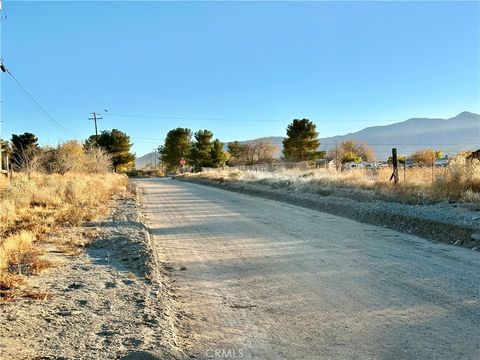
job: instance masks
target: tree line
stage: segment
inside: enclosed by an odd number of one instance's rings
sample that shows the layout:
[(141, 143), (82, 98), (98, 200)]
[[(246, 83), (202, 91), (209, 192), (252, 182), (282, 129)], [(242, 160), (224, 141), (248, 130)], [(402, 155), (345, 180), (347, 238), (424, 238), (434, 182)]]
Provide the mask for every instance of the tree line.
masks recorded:
[(221, 167), (225, 165), (228, 158), (224, 149), (224, 144), (218, 139), (213, 139), (213, 133), (208, 130), (199, 130), (193, 134), (189, 128), (177, 128), (169, 131), (166, 136), (164, 144), (158, 148), (161, 160), (166, 169), (170, 171), (175, 170), (182, 166), (181, 161), (182, 159), (194, 168), (211, 167)]
[[(158, 148), (161, 161), (167, 171), (172, 171), (181, 167), (180, 163), (181, 159), (196, 170), (206, 167), (218, 168), (227, 165), (232, 166), (262, 164), (269, 164), (276, 161), (275, 155), (280, 149), (270, 141), (260, 139), (248, 142), (235, 141), (228, 143), (224, 151), (224, 144), (218, 139), (213, 140), (213, 133), (208, 130), (200, 130), (194, 133), (189, 128), (177, 128), (169, 131), (163, 145)], [(323, 151), (319, 151), (320, 143), (315, 123), (308, 119), (294, 119), (286, 128), (286, 136), (282, 144), (283, 160), (291, 162), (314, 161), (325, 158), (327, 154)], [(351, 161), (357, 162), (374, 160), (375, 156), (373, 148), (364, 143), (359, 143), (355, 141), (345, 141), (328, 153), (328, 157), (335, 160), (339, 164)]]
[(98, 135), (92, 135), (83, 143), (76, 140), (70, 140), (55, 147), (47, 146), (41, 147), (38, 143), (38, 139), (33, 133), (13, 134), (10, 142), (1, 142), (2, 153), (9, 155), (11, 168), (16, 171), (23, 171), (30, 172), (39, 171), (64, 174), (68, 172), (76, 172), (99, 173), (111, 170), (117, 171), (125, 171), (131, 168), (136, 156), (130, 152), (132, 144), (128, 135), (117, 129), (109, 131), (103, 131)]
[[(213, 139), (213, 133), (208, 130), (199, 130), (193, 134), (189, 128), (176, 128), (168, 132), (163, 145), (158, 148), (161, 161), (168, 171), (177, 170), (181, 165), (182, 159), (195, 170), (199, 170), (203, 167), (209, 167), (218, 168), (227, 165), (252, 165), (258, 163), (271, 163), (274, 159), (274, 154), (278, 149), (272, 142), (260, 140), (244, 143), (237, 141), (230, 142), (224, 151), (224, 143), (217, 139)], [(316, 125), (308, 119), (296, 119), (287, 127), (287, 136), (283, 144), (283, 151), (286, 158), (292, 161), (315, 160), (325, 155), (317, 149), (320, 144), (316, 130)]]

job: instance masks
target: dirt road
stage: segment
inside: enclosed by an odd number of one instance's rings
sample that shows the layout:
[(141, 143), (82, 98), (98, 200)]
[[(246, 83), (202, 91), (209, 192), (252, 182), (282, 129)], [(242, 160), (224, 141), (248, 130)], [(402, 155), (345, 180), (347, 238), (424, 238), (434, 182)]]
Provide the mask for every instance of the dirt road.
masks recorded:
[(291, 359), (477, 359), (480, 353), (479, 283), (480, 265), (478, 252), (447, 245), (438, 244), (416, 237), (295, 206), (168, 179), (147, 179), (137, 181), (145, 190), (145, 209), (158, 255), (171, 271), (182, 327), (179, 331), (184, 352), (201, 359), (220, 358)]

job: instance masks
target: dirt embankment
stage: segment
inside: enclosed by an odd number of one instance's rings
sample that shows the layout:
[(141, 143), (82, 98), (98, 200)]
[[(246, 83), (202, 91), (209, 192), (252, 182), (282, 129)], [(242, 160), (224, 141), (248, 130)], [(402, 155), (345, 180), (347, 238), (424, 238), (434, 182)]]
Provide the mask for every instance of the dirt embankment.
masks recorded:
[(156, 256), (150, 244), (150, 237), (141, 217), (138, 198), (130, 197), (116, 200), (115, 209), (109, 219), (91, 223), (79, 228), (72, 228), (54, 236), (73, 236), (90, 238), (90, 243), (84, 250), (74, 256), (61, 252), (53, 245), (42, 245), (45, 252), (45, 258), (57, 264), (55, 268), (50, 269), (38, 276), (30, 278), (28, 284), (18, 291), (44, 295), (43, 300), (23, 298), (0, 302), (0, 346), (2, 359), (119, 359), (151, 358), (174, 359), (180, 357), (176, 344), (174, 316), (170, 301), (168, 282), (156, 263)]
[(343, 197), (328, 195), (322, 195), (271, 186), (266, 184), (256, 184), (234, 181), (216, 180), (183, 176), (176, 176), (176, 180), (187, 181), (215, 187), (240, 193), (253, 195), (313, 209), (356, 220), (362, 222), (385, 227), (430, 239), (430, 240), (448, 243), (466, 247), (475, 250), (480, 250), (480, 212), (471, 210), (458, 204), (442, 203), (423, 205), (412, 205), (388, 202), (381, 200), (363, 198), (359, 201), (353, 197), (349, 197), (347, 191)]

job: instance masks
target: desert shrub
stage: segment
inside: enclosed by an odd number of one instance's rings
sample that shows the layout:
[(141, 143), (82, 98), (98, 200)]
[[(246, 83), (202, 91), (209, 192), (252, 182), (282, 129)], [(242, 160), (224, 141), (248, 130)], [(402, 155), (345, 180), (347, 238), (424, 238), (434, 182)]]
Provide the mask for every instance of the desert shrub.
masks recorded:
[(49, 172), (54, 173), (64, 174), (68, 172), (82, 172), (86, 159), (85, 160), (86, 155), (82, 144), (75, 140), (71, 140), (59, 145), (58, 145), (56, 149), (51, 151), (53, 155), (53, 160), (48, 163), (53, 165)]
[(480, 161), (475, 159), (468, 159), (464, 156), (458, 156), (450, 161), (448, 167), (427, 167), (399, 168), (399, 175), (400, 181), (396, 186), (389, 180), (392, 173), (392, 168), (383, 168), (375, 170), (363, 169), (357, 169), (345, 171), (337, 171), (333, 169), (318, 169), (314, 170), (298, 169), (279, 169), (275, 171), (254, 171), (232, 168), (222, 171), (194, 173), (187, 176), (221, 179), (221, 178), (276, 187), (291, 188), (319, 194), (336, 194), (335, 189), (352, 189), (352, 196), (368, 190), (373, 191), (371, 195), (387, 200), (408, 203), (417, 203), (448, 200), (468, 202), (480, 204)]
[(34, 233), (27, 231), (23, 231), (5, 238), (0, 245), (0, 271), (4, 271), (8, 266), (10, 260), (15, 253), (19, 253), (24, 252), (31, 249), (33, 244), (34, 238)]
[(111, 157), (106, 152), (106, 151), (98, 147), (91, 147), (87, 149), (80, 143), (78, 141), (72, 140), (59, 145), (53, 150), (47, 152), (48, 156), (47, 155), (48, 162), (44, 162), (43, 168), (49, 173), (58, 173), (60, 174), (73, 173), (102, 174), (108, 172), (111, 168)]
[(71, 140), (59, 145), (55, 148), (45, 148), (39, 149), (33, 154), (29, 154), (22, 157), (20, 152), (14, 170), (20, 172), (30, 175), (34, 173), (61, 174), (72, 173), (103, 174), (112, 170), (112, 161), (111, 157), (104, 149), (97, 147), (92, 147), (86, 148), (79, 142), (75, 140)]
[[(64, 176), (59, 174), (25, 173), (15, 173), (9, 182), (3, 183), (0, 189), (0, 271), (7, 268), (12, 260), (11, 254), (15, 254), (17, 261), (22, 261), (35, 255), (21, 255), (26, 251), (31, 251), (30, 246), (38, 237), (50, 232), (59, 226), (73, 226), (78, 225), (87, 220), (91, 220), (105, 214), (108, 210), (109, 199), (114, 194), (124, 191), (128, 185), (128, 180), (126, 176), (112, 173), (98, 174), (80, 174), (67, 172)], [(43, 266), (39, 260), (35, 269), (39, 269)]]
[(105, 174), (113, 169), (111, 156), (103, 149), (98, 147), (93, 147), (86, 150), (83, 168), (84, 172), (91, 174)]
[(449, 162), (447, 169), (440, 175), (436, 177), (432, 187), (432, 193), (434, 197), (456, 200), (462, 200), (471, 202), (480, 198), (480, 161), (476, 159), (468, 159), (463, 156), (457, 156)]

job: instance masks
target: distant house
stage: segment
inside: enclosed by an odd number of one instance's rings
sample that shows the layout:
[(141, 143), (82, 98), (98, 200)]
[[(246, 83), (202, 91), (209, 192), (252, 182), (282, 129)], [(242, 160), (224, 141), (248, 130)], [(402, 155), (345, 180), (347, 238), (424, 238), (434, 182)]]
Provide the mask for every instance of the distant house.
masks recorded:
[(363, 162), (358, 163), (354, 162), (347, 162), (343, 164), (343, 169), (349, 170), (356, 169), (363, 169), (365, 168), (367, 163)]

